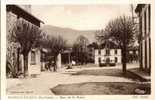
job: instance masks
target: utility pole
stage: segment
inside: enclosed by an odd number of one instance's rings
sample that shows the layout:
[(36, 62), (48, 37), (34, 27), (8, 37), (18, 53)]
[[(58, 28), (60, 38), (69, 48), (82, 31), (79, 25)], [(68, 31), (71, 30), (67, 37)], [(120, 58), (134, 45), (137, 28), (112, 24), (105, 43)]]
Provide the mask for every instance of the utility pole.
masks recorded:
[(130, 6), (131, 8), (132, 20), (133, 24), (134, 22), (134, 8), (132, 3)]

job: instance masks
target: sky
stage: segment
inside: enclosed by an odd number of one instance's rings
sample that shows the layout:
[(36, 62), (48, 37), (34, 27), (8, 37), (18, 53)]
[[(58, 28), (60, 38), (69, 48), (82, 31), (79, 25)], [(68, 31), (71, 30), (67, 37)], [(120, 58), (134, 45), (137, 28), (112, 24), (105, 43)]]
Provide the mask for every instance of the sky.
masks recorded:
[(105, 4), (107, 5), (45, 5), (33, 5), (31, 8), (32, 13), (40, 19), (46, 23), (43, 25), (51, 25), (66, 28), (70, 28), (80, 30), (94, 30), (103, 29), (110, 20), (122, 15), (131, 15), (131, 9), (130, 5), (126, 4), (119, 5), (117, 4), (112, 5)]

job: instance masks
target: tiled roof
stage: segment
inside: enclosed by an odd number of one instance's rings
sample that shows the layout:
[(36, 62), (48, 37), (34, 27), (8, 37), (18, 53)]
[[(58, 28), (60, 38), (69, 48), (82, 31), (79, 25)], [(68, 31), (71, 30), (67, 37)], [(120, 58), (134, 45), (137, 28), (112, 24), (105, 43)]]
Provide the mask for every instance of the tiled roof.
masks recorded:
[(7, 11), (11, 11), (21, 17), (31, 22), (32, 21), (37, 21), (44, 24), (44, 22), (39, 19), (27, 11), (17, 5), (7, 5), (6, 7)]

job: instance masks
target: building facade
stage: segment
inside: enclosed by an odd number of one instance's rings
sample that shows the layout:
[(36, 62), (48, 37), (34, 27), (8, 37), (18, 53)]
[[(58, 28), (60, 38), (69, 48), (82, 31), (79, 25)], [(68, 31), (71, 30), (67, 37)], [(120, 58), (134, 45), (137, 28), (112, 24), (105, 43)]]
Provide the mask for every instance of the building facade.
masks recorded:
[(139, 46), (135, 46), (135, 47), (128, 48), (127, 57), (127, 62), (130, 63), (138, 63), (139, 61)]
[[(27, 22), (36, 26), (39, 28), (41, 23), (43, 23), (43, 22), (31, 14), (31, 6), (29, 5), (24, 5), (20, 6), (16, 5), (8, 5), (6, 6), (7, 26), (7, 63), (9, 63), (13, 68), (16, 72), (17, 73), (23, 73), (24, 71), (24, 65), (23, 56), (20, 52), (20, 44), (17, 42), (15, 42), (11, 41), (11, 34), (13, 30), (13, 28), (16, 24), (16, 22), (18, 19), (22, 19)], [(41, 70), (41, 53), (39, 48), (35, 48), (30, 51), (28, 55), (28, 73), (29, 75), (35, 73), (35, 74), (39, 74)]]
[(122, 61), (121, 53), (121, 49), (107, 49), (103, 48), (105, 49), (95, 49), (95, 64), (99, 65), (101, 63), (113, 63), (120, 64)]
[(151, 28), (151, 5), (149, 4), (138, 4), (135, 10), (136, 14), (137, 13), (139, 20), (139, 27), (140, 35), (139, 39), (140, 47), (140, 69), (145, 70), (143, 71), (150, 72), (151, 70), (151, 38), (150, 34), (151, 36), (151, 30), (150, 32)]

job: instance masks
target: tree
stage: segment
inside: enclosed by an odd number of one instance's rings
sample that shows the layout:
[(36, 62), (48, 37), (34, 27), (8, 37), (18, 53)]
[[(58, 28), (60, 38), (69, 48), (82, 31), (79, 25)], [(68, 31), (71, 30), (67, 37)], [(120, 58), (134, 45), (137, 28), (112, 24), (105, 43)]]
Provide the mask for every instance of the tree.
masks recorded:
[(46, 35), (45, 34), (44, 39), (42, 39), (41, 43), (43, 48), (47, 48), (48, 50), (48, 55), (50, 59), (49, 58), (50, 61), (54, 60), (54, 65), (53, 68), (54, 66), (54, 71), (58, 70), (57, 69), (57, 64), (56, 66), (57, 58), (58, 54), (60, 53), (65, 49), (66, 49), (67, 44), (66, 43), (67, 41), (60, 36), (54, 36)]
[(135, 23), (133, 23), (133, 21), (131, 17), (123, 16), (121, 16), (115, 19), (110, 21), (104, 30), (104, 33), (106, 37), (106, 38), (110, 38), (112, 41), (116, 42), (121, 49), (122, 53), (122, 70), (125, 75), (126, 71), (126, 67), (127, 57), (126, 58), (127, 54), (127, 50), (129, 46), (133, 45), (134, 41), (134, 36), (136, 32), (137, 28), (136, 30), (137, 26), (136, 28)]
[(109, 38), (106, 33), (105, 30), (101, 29), (103, 30), (96, 31), (95, 37), (97, 41), (98, 45), (100, 45), (106, 41), (104, 40), (107, 40)]
[(76, 58), (75, 58), (77, 62), (83, 63), (82, 64), (87, 62), (87, 58), (88, 54), (87, 49), (88, 51), (87, 47), (89, 43), (89, 40), (85, 37), (81, 35), (78, 37), (77, 38), (74, 44), (73, 45), (73, 53)]
[(22, 54), (24, 58), (24, 76), (27, 76), (28, 72), (28, 55), (29, 51), (33, 48), (31, 47), (34, 47), (38, 46), (38, 43), (37, 43), (42, 36), (41, 33), (43, 32), (39, 29), (40, 28), (30, 23), (25, 20), (20, 18), (20, 19), (17, 20), (12, 32), (11, 37), (12, 37), (12, 41), (17, 42), (20, 44), (21, 55)]
[(97, 31), (95, 35), (95, 37), (97, 41), (99, 46), (98, 45), (98, 49), (100, 49), (106, 47), (107, 47), (107, 45), (115, 41), (112, 41), (110, 37), (109, 38), (109, 34), (106, 32), (107, 31), (102, 29), (101, 31)]

